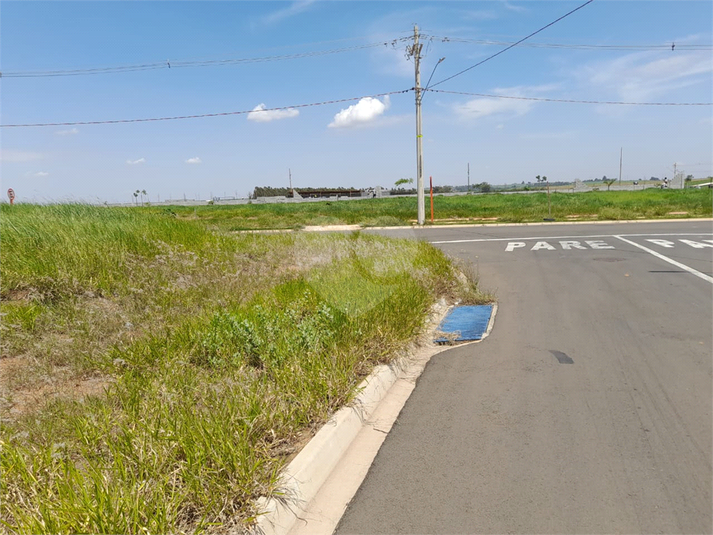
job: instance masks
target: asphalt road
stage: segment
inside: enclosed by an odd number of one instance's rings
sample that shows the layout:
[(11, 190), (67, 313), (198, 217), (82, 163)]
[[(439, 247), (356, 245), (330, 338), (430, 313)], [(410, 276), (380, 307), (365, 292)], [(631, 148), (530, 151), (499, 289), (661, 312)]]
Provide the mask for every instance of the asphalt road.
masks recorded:
[(712, 533), (713, 275), (713, 224), (706, 222), (593, 225), (454, 228), (387, 232), (428, 240), (477, 268), (483, 288), (494, 290), (500, 305), (492, 334), (481, 343), (458, 347), (433, 357), (338, 526), (336, 533)]

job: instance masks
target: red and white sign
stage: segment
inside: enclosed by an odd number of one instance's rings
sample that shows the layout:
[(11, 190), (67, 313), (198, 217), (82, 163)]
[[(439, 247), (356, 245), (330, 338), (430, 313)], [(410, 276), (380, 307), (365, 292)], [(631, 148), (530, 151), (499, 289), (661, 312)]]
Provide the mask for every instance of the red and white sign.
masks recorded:
[(15, 193), (13, 189), (11, 188), (9, 188), (7, 192), (8, 197), (10, 201), (10, 204), (13, 204), (15, 197)]

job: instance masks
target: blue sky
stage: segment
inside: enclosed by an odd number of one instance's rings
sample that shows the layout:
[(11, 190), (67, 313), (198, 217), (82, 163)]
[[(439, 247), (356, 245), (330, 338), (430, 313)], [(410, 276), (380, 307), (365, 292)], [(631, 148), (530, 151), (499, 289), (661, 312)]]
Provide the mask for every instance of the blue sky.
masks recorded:
[[(295, 186), (391, 186), (397, 179), (416, 177), (414, 92), (372, 99), (301, 108), (291, 106), (404, 90), (413, 87), (413, 63), (403, 56), (415, 22), (425, 35), (421, 81), (425, 83), (439, 58), (445, 57), (433, 76), (434, 82), (467, 68), (505, 46), (460, 40), (514, 42), (574, 8), (582, 2), (455, 1), (381, 2), (324, 0), (288, 2), (3, 2), (0, 11), (2, 124), (50, 123), (162, 117), (289, 107), (282, 111), (160, 122), (0, 129), (2, 186), (16, 190), (19, 200), (71, 200), (129, 202), (135, 189), (146, 189), (151, 200), (249, 194), (256, 185), (287, 186), (290, 168)], [(424, 174), (438, 184), (465, 184), (468, 162), (473, 183), (485, 181), (495, 184), (529, 181), (542, 174), (554, 181), (618, 176), (620, 147), (624, 152), (623, 179), (672, 176), (674, 163), (697, 178), (713, 174), (712, 106), (625, 106), (541, 102), (428, 92), (423, 100)], [(600, 45), (653, 45), (642, 49), (519, 47), (436, 87), (448, 91), (539, 98), (639, 102), (712, 102), (713, 96), (711, 51), (713, 4), (707, 1), (596, 1), (529, 40), (531, 44)], [(133, 65), (174, 61), (174, 68), (60, 77), (9, 77), (9, 73)], [(299, 58), (214, 66), (176, 67), (180, 61), (270, 57), (352, 48), (343, 52)]]

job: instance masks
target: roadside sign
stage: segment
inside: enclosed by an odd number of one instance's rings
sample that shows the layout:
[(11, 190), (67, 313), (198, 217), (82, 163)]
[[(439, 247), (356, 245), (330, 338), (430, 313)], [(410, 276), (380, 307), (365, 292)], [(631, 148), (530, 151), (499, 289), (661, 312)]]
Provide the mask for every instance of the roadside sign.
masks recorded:
[(15, 193), (13, 189), (11, 188), (9, 188), (7, 192), (8, 197), (11, 205), (14, 203), (15, 195)]

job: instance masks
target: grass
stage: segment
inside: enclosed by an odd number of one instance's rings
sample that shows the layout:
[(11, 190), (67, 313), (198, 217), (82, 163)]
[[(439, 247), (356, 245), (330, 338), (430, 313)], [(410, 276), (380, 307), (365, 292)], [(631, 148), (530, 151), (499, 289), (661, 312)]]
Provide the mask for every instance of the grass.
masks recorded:
[(362, 235), (283, 234), (269, 235), (228, 235), (210, 231), (205, 224), (176, 217), (171, 211), (103, 208), (81, 205), (1, 206), (2, 254), (1, 275), (3, 418), (0, 427), (0, 465), (4, 474), (0, 491), (0, 529), (9, 533), (193, 533), (222, 531), (247, 525), (256, 517), (255, 499), (277, 493), (279, 472), (304, 438), (354, 395), (358, 383), (376, 364), (394, 359), (421, 331), (429, 308), (437, 298), (483, 301), (474, 283), (462, 284), (450, 260), (429, 244)]
[[(170, 208), (179, 218), (197, 219), (225, 230), (276, 229), (299, 228), (308, 225), (331, 224), (359, 224), (367, 227), (409, 225), (416, 219), (416, 197), (396, 197), (392, 198), (295, 203), (175, 207)], [(669, 212), (687, 212), (686, 217), (711, 217), (713, 191), (696, 189), (674, 190), (647, 189), (638, 191), (595, 191), (580, 193), (551, 193), (552, 217), (563, 221), (574, 215), (595, 220), (613, 220), (668, 217)], [(515, 194), (496, 194), (482, 195), (434, 196), (435, 217), (440, 220), (497, 218), (498, 222), (518, 222), (539, 221), (548, 216), (547, 193)]]

